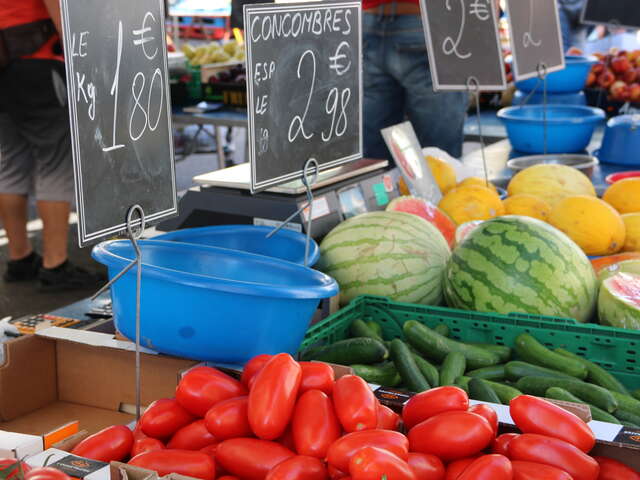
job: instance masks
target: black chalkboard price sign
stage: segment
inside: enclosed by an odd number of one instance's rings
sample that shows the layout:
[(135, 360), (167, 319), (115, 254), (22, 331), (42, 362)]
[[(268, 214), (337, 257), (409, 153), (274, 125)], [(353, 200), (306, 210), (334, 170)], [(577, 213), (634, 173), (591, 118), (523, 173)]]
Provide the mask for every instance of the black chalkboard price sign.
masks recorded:
[[(72, 135), (78, 218), (79, 242), (82, 246), (121, 232), (126, 228), (126, 212), (136, 203), (143, 208), (148, 223), (177, 214), (177, 203), (168, 83), (163, 0), (62, 0), (62, 7), (67, 78)], [(133, 226), (140, 223), (137, 218)]]
[(640, 3), (636, 0), (587, 0), (582, 13), (582, 23), (591, 24), (603, 24), (615, 27), (625, 27), (637, 29), (640, 28)]
[(565, 65), (562, 37), (559, 21), (559, 14), (557, 0), (507, 0), (506, 3), (509, 20), (513, 60), (513, 68), (515, 80), (522, 80), (563, 69)]
[(322, 171), (362, 157), (362, 115), (361, 6), (359, 1), (326, 1), (312, 3), (245, 5), (244, 10), (248, 88), (249, 154), (251, 166), (251, 190), (255, 192), (302, 177), (305, 162), (314, 157)]
[(435, 90), (465, 90), (472, 86), (481, 90), (502, 90), (506, 88), (505, 74), (498, 33), (494, 0), (420, 0), (421, 11), (430, 64), (431, 73)]

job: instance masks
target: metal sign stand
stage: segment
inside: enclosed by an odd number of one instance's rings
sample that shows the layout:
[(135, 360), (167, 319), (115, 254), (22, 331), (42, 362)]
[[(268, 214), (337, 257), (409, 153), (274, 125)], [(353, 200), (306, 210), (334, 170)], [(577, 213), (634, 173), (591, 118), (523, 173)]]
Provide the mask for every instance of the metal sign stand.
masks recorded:
[(468, 94), (475, 93), (475, 100), (476, 114), (478, 129), (478, 136), (480, 141), (480, 145), (483, 167), (484, 177), (487, 187), (489, 187), (488, 171), (487, 166), (484, 141), (482, 130), (482, 126), (480, 102), (480, 96), (481, 92), (477, 78), (471, 75), (466, 82)]
[(544, 62), (540, 62), (537, 66), (538, 81), (530, 93), (525, 98), (520, 105), (526, 105), (542, 83), (543, 89), (543, 152), (546, 156), (548, 148), (548, 125), (547, 120), (548, 98), (547, 84), (548, 72), (548, 67)]

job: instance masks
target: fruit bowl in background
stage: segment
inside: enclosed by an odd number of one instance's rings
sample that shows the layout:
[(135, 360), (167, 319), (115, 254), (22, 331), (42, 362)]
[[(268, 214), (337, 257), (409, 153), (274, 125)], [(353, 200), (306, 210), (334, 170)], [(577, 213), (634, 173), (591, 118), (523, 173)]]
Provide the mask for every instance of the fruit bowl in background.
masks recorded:
[[(581, 91), (584, 87), (591, 68), (597, 62), (597, 58), (593, 57), (577, 56), (566, 56), (565, 61), (566, 65), (564, 69), (548, 74), (547, 79), (547, 93), (572, 93)], [(543, 87), (542, 83), (537, 77), (521, 81), (516, 81), (515, 85), (518, 90), (528, 93), (535, 89), (541, 92)]]

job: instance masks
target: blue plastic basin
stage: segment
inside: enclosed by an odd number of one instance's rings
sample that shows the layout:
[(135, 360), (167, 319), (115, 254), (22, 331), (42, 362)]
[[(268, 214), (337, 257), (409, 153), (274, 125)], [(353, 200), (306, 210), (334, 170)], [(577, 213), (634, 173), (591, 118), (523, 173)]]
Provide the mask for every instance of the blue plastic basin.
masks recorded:
[[(547, 128), (547, 153), (575, 153), (585, 150), (590, 141), (596, 126), (604, 121), (605, 115), (603, 110), (591, 107), (572, 105), (548, 105), (546, 114)], [(526, 105), (500, 109), (497, 116), (502, 120), (506, 127), (509, 139), (514, 150), (525, 153), (536, 154), (544, 153), (544, 127), (543, 123), (544, 111), (544, 105)]]
[[(337, 283), (330, 277), (320, 272), (290, 262), (228, 249), (154, 240), (139, 241), (142, 254), (141, 329), (141, 345), (162, 353), (204, 361), (240, 364), (261, 353), (296, 352), (320, 300), (334, 296), (338, 291)], [(136, 270), (135, 266), (113, 285), (111, 291), (116, 328), (128, 338), (135, 339), (135, 298)], [(131, 243), (125, 239), (101, 243), (93, 248), (93, 258), (107, 266), (110, 279), (119, 273), (135, 256)]]
[[(263, 255), (297, 263), (304, 264), (306, 235), (294, 231), (282, 229), (268, 239), (266, 235), (273, 231), (273, 227), (246, 225), (225, 225), (223, 226), (211, 226), (179, 230), (159, 235), (155, 239), (219, 247), (243, 251)], [(316, 242), (311, 240), (309, 250), (309, 266), (313, 266), (318, 260), (320, 255), (319, 248)]]
[[(571, 93), (560, 93), (556, 94), (550, 93), (547, 96), (547, 105), (587, 105), (587, 100), (584, 91), (579, 92)], [(535, 105), (544, 104), (544, 95), (542, 91), (537, 91), (531, 94), (517, 90), (514, 95), (512, 105)]]
[(601, 147), (594, 153), (602, 162), (612, 164), (635, 166), (640, 166), (640, 122), (639, 117), (632, 115), (620, 115), (609, 120), (605, 129), (604, 136)]
[[(580, 91), (584, 89), (591, 66), (597, 62), (596, 57), (572, 56), (565, 57), (565, 69), (547, 74), (547, 93), (571, 93)], [(518, 90), (528, 93), (535, 89), (541, 92), (543, 88), (542, 84), (537, 77), (515, 82), (515, 85)]]

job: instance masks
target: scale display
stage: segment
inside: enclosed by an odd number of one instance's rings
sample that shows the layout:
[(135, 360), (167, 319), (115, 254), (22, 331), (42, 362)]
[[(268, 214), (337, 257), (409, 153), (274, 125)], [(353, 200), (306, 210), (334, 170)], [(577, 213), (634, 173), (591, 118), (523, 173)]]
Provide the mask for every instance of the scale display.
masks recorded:
[(359, 186), (355, 186), (339, 191), (338, 192), (338, 197), (343, 215), (345, 219), (353, 217), (368, 211), (363, 193)]
[(634, 29), (640, 28), (640, 5), (638, 0), (587, 0), (582, 13), (582, 23), (591, 24), (603, 24), (615, 27), (626, 27)]

